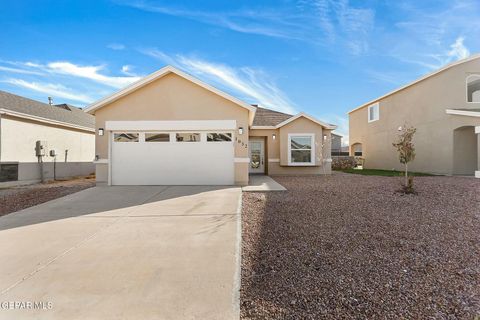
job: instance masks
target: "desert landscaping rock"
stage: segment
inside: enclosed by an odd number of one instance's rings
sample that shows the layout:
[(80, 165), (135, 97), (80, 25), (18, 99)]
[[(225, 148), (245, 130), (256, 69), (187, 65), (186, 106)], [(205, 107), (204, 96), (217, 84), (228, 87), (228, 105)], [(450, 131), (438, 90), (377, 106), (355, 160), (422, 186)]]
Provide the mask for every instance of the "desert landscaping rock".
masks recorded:
[(280, 193), (243, 193), (243, 245), (241, 303), (241, 319), (337, 319), (342, 318), (371, 319), (472, 319), (480, 313), (480, 180), (472, 178), (448, 177), (417, 177), (414, 181), (419, 195), (404, 195), (397, 193), (402, 178), (335, 174), (328, 177), (275, 177), (288, 190)]
[(81, 178), (64, 181), (58, 181), (8, 188), (4, 189), (0, 189), (0, 216), (1, 216), (52, 200), (58, 198), (95, 186), (95, 179), (89, 178), (90, 179)]

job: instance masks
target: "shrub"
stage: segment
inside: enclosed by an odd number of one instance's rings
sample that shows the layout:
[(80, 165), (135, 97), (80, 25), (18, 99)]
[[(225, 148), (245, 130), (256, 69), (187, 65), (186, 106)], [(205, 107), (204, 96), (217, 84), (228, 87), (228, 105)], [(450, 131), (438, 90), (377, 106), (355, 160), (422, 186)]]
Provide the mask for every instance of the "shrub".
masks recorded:
[(342, 170), (351, 169), (355, 167), (356, 165), (356, 161), (354, 157), (346, 156), (342, 156), (340, 157), (332, 157), (332, 169), (335, 170)]

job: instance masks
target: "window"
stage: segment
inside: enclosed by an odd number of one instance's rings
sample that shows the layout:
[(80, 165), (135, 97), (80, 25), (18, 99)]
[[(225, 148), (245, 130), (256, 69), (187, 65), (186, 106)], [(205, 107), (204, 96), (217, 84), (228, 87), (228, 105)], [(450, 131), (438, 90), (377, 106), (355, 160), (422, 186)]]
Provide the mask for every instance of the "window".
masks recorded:
[(114, 133), (114, 142), (138, 142), (139, 140), (139, 134), (137, 133)]
[(176, 136), (176, 141), (179, 142), (200, 142), (200, 133), (177, 133)]
[(288, 138), (289, 142), (288, 149), (289, 147), (289, 165), (315, 165), (314, 152), (314, 134), (289, 134)]
[(379, 120), (379, 103), (375, 103), (375, 104), (369, 106), (368, 109), (368, 122), (371, 122)]
[(145, 133), (145, 142), (169, 142), (170, 140), (170, 135), (167, 133)]
[(480, 102), (480, 75), (478, 74), (474, 74), (467, 77), (467, 102)]
[(18, 164), (1, 164), (0, 167), (0, 182), (13, 181), (17, 181), (18, 179)]
[(230, 133), (207, 133), (207, 142), (228, 142), (232, 141), (232, 134)]

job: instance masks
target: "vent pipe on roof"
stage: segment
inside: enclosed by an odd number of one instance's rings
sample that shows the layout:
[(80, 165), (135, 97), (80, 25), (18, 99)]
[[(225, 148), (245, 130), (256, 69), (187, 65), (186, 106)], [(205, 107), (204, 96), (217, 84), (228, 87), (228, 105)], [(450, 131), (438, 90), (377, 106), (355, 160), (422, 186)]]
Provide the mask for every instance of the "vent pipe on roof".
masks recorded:
[(48, 103), (51, 107), (53, 104), (53, 98), (49, 96), (48, 99)]

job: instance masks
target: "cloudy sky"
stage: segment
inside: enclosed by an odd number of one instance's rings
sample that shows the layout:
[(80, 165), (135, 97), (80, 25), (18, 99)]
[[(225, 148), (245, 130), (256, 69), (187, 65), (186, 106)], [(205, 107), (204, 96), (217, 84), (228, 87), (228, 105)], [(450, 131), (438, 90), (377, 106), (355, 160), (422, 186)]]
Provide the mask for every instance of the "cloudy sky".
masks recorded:
[(56, 103), (66, 102), (82, 107), (168, 64), (173, 65), (245, 101), (288, 113), (303, 111), (321, 119), (339, 125), (338, 131), (348, 141), (347, 112), (359, 105), (411, 81), (444, 65), (480, 51), (480, 0), (394, 1), (303, 0), (207, 1), (99, 0), (69, 1), (17, 1), (3, 2), (0, 12), (0, 89), (45, 102), (50, 95)]

